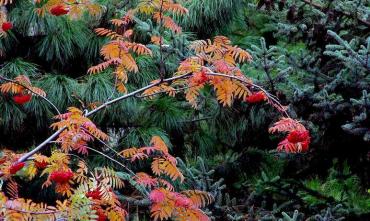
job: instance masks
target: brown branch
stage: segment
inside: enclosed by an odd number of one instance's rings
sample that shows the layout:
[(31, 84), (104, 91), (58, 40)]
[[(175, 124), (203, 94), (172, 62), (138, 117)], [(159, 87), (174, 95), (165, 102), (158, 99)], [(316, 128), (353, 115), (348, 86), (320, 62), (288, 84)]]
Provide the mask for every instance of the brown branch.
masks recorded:
[[(113, 104), (133, 96), (146, 90), (166, 82), (171, 82), (178, 79), (184, 78), (190, 75), (192, 73), (188, 73), (182, 75), (176, 76), (159, 81), (146, 86), (142, 88), (136, 90), (132, 92), (109, 101), (90, 111), (85, 114), (85, 117), (88, 117)], [(275, 106), (287, 116), (289, 116), (280, 103), (276, 98), (261, 87), (246, 80), (236, 76), (229, 75), (218, 73), (213, 72), (207, 67), (208, 72), (206, 73), (209, 75), (220, 76), (229, 78), (237, 80), (246, 84), (257, 88), (265, 93), (267, 97), (271, 100), (273, 105)], [(66, 129), (66, 127), (62, 127), (43, 142), (35, 148), (21, 157), (19, 158), (18, 162), (22, 162), (26, 160), (33, 155), (42, 149), (48, 144), (56, 138), (61, 133)]]
[[(111, 105), (120, 101), (136, 95), (137, 94), (153, 87), (167, 82), (171, 82), (178, 79), (184, 78), (190, 75), (191, 73), (186, 74), (177, 76), (165, 79), (161, 81), (156, 82), (134, 91), (130, 93), (109, 101), (90, 111), (85, 114), (85, 117), (88, 117)], [(257, 88), (265, 93), (267, 97), (271, 100), (273, 105), (274, 105), (287, 116), (289, 116), (287, 112), (284, 109), (284, 108), (276, 98), (260, 86), (259, 86), (239, 77), (235, 76), (218, 73), (213, 72), (208, 68), (207, 75), (220, 76), (229, 78), (237, 80), (246, 84)], [(59, 134), (63, 132), (66, 127), (63, 127), (57, 131), (48, 138), (43, 142), (31, 151), (25, 154), (19, 158), (18, 162), (22, 162), (26, 160), (33, 155), (42, 149), (48, 144), (56, 138)]]
[(87, 117), (88, 117), (105, 108), (117, 102), (127, 98), (130, 97), (134, 96), (139, 93), (165, 82), (171, 82), (175, 80), (187, 77), (191, 73), (186, 73), (188, 74), (185, 74), (169, 78), (165, 79), (164, 80), (160, 82), (156, 82), (142, 88), (130, 93), (117, 98), (107, 102), (101, 105), (95, 109), (89, 112), (84, 116)]

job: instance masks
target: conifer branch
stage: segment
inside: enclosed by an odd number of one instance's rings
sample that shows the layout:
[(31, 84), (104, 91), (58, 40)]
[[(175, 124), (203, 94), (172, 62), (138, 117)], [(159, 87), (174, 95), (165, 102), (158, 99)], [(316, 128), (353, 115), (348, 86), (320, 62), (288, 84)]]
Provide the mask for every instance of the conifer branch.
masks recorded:
[[(325, 11), (325, 7), (317, 3), (315, 3), (311, 0), (300, 0), (307, 4), (312, 6), (319, 10), (324, 12)], [(370, 28), (370, 22), (362, 19), (357, 16), (353, 19), (357, 19), (361, 24), (365, 25)], [(352, 14), (348, 13), (349, 12), (335, 10), (335, 12), (339, 13), (345, 16), (352, 18), (355, 17)]]

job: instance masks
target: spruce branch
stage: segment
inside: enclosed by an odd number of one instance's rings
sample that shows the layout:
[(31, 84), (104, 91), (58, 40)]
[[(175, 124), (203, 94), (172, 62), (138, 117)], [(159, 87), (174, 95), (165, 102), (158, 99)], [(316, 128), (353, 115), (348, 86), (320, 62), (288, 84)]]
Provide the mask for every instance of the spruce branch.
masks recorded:
[[(327, 9), (323, 6), (319, 4), (314, 2), (311, 0), (300, 0), (303, 2), (314, 7), (315, 8), (323, 12)], [(357, 16), (356, 15), (354, 19), (358, 20), (360, 23), (370, 28), (370, 22), (360, 18)], [(347, 17), (353, 18), (354, 17), (351, 13), (343, 11), (335, 10), (335, 12), (336, 12), (343, 15)]]

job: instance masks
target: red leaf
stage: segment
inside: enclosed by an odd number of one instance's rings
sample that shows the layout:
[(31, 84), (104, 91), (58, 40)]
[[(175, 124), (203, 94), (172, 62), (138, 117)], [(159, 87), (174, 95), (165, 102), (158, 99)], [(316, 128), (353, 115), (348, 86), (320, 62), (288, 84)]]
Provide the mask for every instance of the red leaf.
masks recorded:
[(35, 161), (34, 163), (37, 168), (39, 169), (43, 169), (47, 167), (48, 165), (48, 163), (44, 161), (39, 162), (41, 161)]
[(287, 153), (291, 153), (306, 152), (308, 151), (310, 142), (310, 139), (308, 139), (304, 141), (296, 143), (293, 143), (291, 142), (286, 138), (278, 144), (278, 146), (277, 150), (280, 151), (284, 151)]
[(4, 157), (2, 158), (0, 158), (0, 165), (6, 162), (6, 158)]
[(190, 199), (186, 197), (181, 194), (176, 194), (175, 197), (176, 197), (175, 200), (175, 206), (178, 207), (187, 207), (191, 206), (192, 202)]
[(228, 65), (225, 61), (221, 60), (216, 61), (214, 62), (215, 70), (218, 72), (222, 73), (226, 73), (230, 72), (233, 68), (228, 66)]
[(307, 152), (308, 151), (309, 143), (310, 145), (310, 140), (307, 140), (301, 143), (302, 152)]
[(202, 72), (197, 72), (193, 74), (192, 81), (195, 85), (200, 85), (208, 81), (209, 79), (205, 72), (201, 71)]
[(137, 173), (135, 177), (134, 178), (138, 184), (142, 185), (146, 187), (150, 187), (154, 186), (158, 184), (158, 182), (156, 178), (152, 178), (152, 177), (145, 173), (141, 172), (142, 173)]

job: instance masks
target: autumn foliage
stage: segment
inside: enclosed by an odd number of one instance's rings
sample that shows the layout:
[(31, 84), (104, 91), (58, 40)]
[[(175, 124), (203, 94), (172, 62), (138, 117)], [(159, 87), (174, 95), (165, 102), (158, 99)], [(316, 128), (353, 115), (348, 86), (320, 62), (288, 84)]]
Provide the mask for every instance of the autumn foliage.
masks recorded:
[[(103, 61), (87, 70), (89, 74), (98, 74), (109, 68), (113, 68), (114, 87), (123, 96), (113, 100), (109, 99), (98, 107), (81, 109), (77, 107), (69, 107), (65, 113), (59, 113), (53, 117), (51, 127), (54, 133), (47, 141), (36, 148), (37, 152), (47, 145), (50, 149), (49, 154), (22, 153), (18, 154), (7, 150), (0, 168), (7, 190), (0, 193), (1, 216), (9, 220), (30, 220), (33, 214), (40, 220), (68, 217), (72, 219), (91, 220), (127, 220), (129, 209), (128, 197), (137, 200), (147, 200), (152, 220), (166, 220), (207, 221), (212, 219), (202, 209), (212, 204), (215, 200), (213, 194), (200, 190), (179, 190), (175, 184), (184, 183), (186, 178), (178, 165), (178, 160), (173, 156), (165, 141), (159, 136), (153, 136), (148, 146), (127, 148), (121, 151), (114, 150), (108, 146), (110, 139), (103, 127), (96, 125), (90, 116), (116, 102), (138, 94), (150, 100), (160, 94), (175, 96), (181, 93), (192, 107), (199, 108), (202, 97), (200, 96), (205, 87), (209, 87), (221, 106), (230, 107), (237, 102), (252, 104), (263, 103), (269, 104), (285, 116), (285, 108), (272, 95), (256, 84), (241, 71), (240, 65), (252, 61), (252, 56), (245, 50), (232, 44), (231, 40), (224, 36), (217, 36), (212, 39), (192, 41), (188, 47), (193, 54), (183, 59), (172, 77), (166, 78), (165, 73), (160, 69), (160, 78), (153, 81), (146, 87), (130, 93), (126, 85), (133, 75), (140, 75), (137, 57), (144, 56), (152, 58), (156, 56), (149, 46), (135, 42), (135, 36), (133, 25), (136, 21), (135, 15), (144, 15), (152, 19), (159, 27), (176, 35), (182, 32), (182, 28), (175, 22), (174, 16), (186, 16), (189, 10), (172, 0), (144, 0), (120, 18), (111, 20), (112, 29), (96, 28), (96, 35), (109, 39), (101, 48), (100, 53)], [(269, 128), (271, 133), (282, 133), (287, 137), (278, 144), (277, 150), (289, 153), (305, 152), (309, 150), (310, 134), (302, 123), (286, 116)], [(17, 105), (23, 105), (34, 99), (43, 99), (49, 102), (47, 95), (41, 88), (35, 87), (27, 76), (21, 74), (13, 79), (0, 78), (5, 82), (0, 85), (1, 96), (9, 96)], [(14, 178), (22, 170), (25, 179), (31, 182), (37, 179), (43, 180), (41, 188), (54, 190), (61, 198), (52, 205), (33, 202), (18, 195), (17, 183)], [(81, 17), (85, 10), (95, 15), (100, 13), (101, 7), (89, 1), (73, 2), (49, 1), (37, 10), (39, 16), (49, 13), (55, 16), (67, 15), (74, 19)], [(90, 168), (87, 161), (92, 153), (107, 159), (120, 170), (105, 166)], [(149, 39), (163, 51), (163, 40), (160, 32)], [(144, 164), (150, 165), (150, 171), (133, 171), (129, 168)], [(2, 23), (2, 30), (7, 31), (12, 28), (12, 23)], [(99, 144), (101, 149), (93, 148)], [(131, 194), (126, 193), (132, 189)]]
[(272, 134), (273, 133), (279, 132), (288, 133), (287, 137), (282, 141), (278, 144), (278, 148), (276, 148), (280, 151), (284, 151), (288, 153), (306, 152), (308, 149), (310, 143), (311, 137), (310, 139), (309, 131), (299, 122), (295, 120), (288, 118), (282, 118), (282, 119), (274, 124), (269, 130)]

